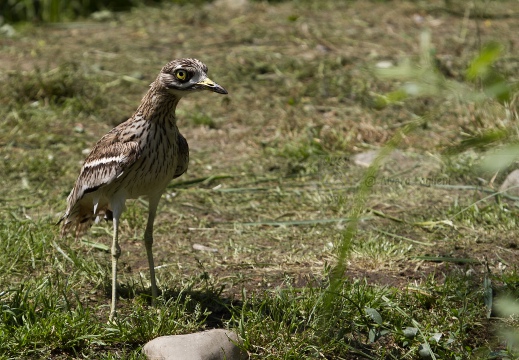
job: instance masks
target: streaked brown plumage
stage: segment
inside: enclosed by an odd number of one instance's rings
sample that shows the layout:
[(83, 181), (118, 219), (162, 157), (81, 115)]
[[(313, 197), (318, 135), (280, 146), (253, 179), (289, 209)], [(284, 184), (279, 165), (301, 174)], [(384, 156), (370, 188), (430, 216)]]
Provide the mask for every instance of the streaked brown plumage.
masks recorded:
[(189, 158), (189, 149), (186, 139), (180, 134), (176, 124), (175, 109), (181, 97), (191, 92), (209, 90), (222, 94), (228, 94), (225, 89), (208, 78), (206, 65), (196, 59), (179, 59), (166, 64), (150, 87), (133, 116), (110, 131), (97, 142), (85, 160), (75, 185), (67, 199), (68, 205), (65, 213), (61, 220), (61, 236), (65, 236), (72, 230), (77, 238), (86, 232), (95, 220), (103, 217), (114, 220), (114, 230), (112, 250), (112, 301), (110, 319), (115, 315), (116, 301), (116, 281), (117, 261), (121, 251), (118, 242), (118, 228), (120, 216), (124, 210), (125, 200), (146, 195), (149, 199), (149, 213), (144, 238), (150, 269), (150, 277), (153, 302), (158, 294), (155, 278), (152, 250), (153, 236), (153, 224), (159, 200), (167, 185), (172, 179), (181, 175), (187, 170)]

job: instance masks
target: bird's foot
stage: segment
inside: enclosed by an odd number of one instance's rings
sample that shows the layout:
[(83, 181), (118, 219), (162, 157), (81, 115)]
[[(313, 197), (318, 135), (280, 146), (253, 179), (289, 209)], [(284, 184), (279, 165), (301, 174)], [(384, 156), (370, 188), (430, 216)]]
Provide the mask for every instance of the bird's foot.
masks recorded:
[(111, 325), (115, 325), (116, 324), (117, 314), (115, 310), (110, 312), (109, 318), (107, 322), (107, 324)]

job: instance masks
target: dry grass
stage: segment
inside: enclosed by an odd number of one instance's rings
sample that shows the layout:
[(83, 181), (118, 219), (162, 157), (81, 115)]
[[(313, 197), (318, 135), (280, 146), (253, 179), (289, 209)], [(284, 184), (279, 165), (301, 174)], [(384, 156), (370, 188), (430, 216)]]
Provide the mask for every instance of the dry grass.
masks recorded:
[[(473, 149), (447, 157), (441, 154), (469, 138), (497, 128), (505, 130), (512, 141), (517, 124), (496, 101), (468, 102), (461, 97), (426, 96), (386, 103), (380, 100), (403, 84), (399, 79), (379, 78), (375, 70), (382, 61), (398, 65), (409, 59), (418, 64), (423, 55), (419, 39), (425, 28), (431, 33), (433, 55), (444, 78), (476, 90), (479, 86), (465, 81), (465, 70), (485, 42), (498, 39), (505, 45), (504, 54), (494, 67), (511, 82), (517, 82), (518, 23), (515, 17), (492, 17), (492, 13), (518, 14), (517, 2), (505, 1), (498, 9), (488, 8), (487, 18), (463, 16), (473, 14), (458, 2), (446, 9), (441, 1), (424, 4), (413, 2), (244, 2), (244, 6), (226, 6), (223, 0), (208, 5), (135, 9), (108, 22), (86, 22), (20, 28), (15, 38), (1, 38), (0, 143), (0, 195), (5, 237), (28, 244), (7, 271), (9, 279), (0, 283), (11, 289), (51, 270), (57, 275), (73, 273), (73, 292), (96, 319), (104, 317), (109, 256), (91, 243), (109, 244), (110, 224), (95, 226), (82, 243), (68, 239), (60, 243), (65, 252), (78, 257), (72, 265), (50, 246), (58, 231), (49, 225), (64, 208), (66, 195), (74, 182), (85, 150), (116, 124), (129, 117), (162, 64), (176, 57), (197, 57), (209, 66), (211, 78), (230, 91), (227, 97), (197, 95), (183, 99), (178, 110), (180, 130), (189, 141), (192, 159), (188, 173), (170, 186), (161, 203), (156, 228), (155, 250), (159, 284), (177, 306), (191, 315), (178, 327), (169, 323), (160, 331), (153, 325), (141, 293), (147, 288), (145, 251), (141, 240), (145, 217), (145, 199), (128, 204), (122, 227), (122, 282), (129, 294), (121, 303), (129, 322), (151, 321), (147, 334), (134, 333), (122, 324), (117, 335), (99, 334), (104, 342), (57, 343), (58, 353), (42, 353), (59, 358), (87, 348), (88, 357), (98, 351), (113, 357), (134, 356), (142, 340), (167, 330), (180, 333), (211, 325), (246, 326), (249, 353), (257, 358), (292, 358), (303, 348), (309, 359), (317, 357), (309, 345), (316, 337), (307, 327), (286, 354), (264, 334), (275, 332), (253, 300), (265, 294), (269, 307), (284, 306), (300, 293), (319, 303), (312, 287), (322, 287), (334, 263), (366, 169), (355, 164), (353, 155), (382, 147), (418, 116), (423, 116), (421, 126), (406, 134), (381, 169), (370, 189), (347, 263), (345, 293), (357, 291), (360, 297), (350, 301), (381, 310), (390, 329), (410, 327), (410, 318), (399, 317), (398, 307), (411, 316), (414, 307), (425, 333), (456, 331), (444, 322), (462, 307), (474, 337), (456, 335), (456, 350), (448, 354), (446, 343), (438, 346), (442, 359), (470, 353), (463, 347), (502, 349), (481, 324), (487, 320), (473, 305), (484, 308), (480, 291), (483, 277), (489, 273), (508, 288), (516, 281), (517, 242), (514, 235), (518, 210), (512, 201), (480, 200), (488, 194), (465, 185), (480, 185), (479, 176), (489, 181), (492, 176), (475, 168), (481, 153)], [(355, 354), (352, 348), (381, 359), (416, 353), (419, 342), (407, 346), (404, 334), (374, 342), (358, 339), (348, 323), (347, 346), (339, 341), (327, 348), (326, 359)], [(220, 307), (240, 299), (250, 322), (230, 321), (230, 312)], [(187, 294), (214, 312), (210, 317), (181, 295)], [(354, 312), (345, 314), (366, 325), (366, 332), (373, 328)], [(5, 245), (8, 259), (17, 247)], [(217, 251), (193, 250), (198, 244)], [(426, 294), (438, 290), (438, 301)], [(383, 294), (391, 297), (392, 305), (382, 299)], [(207, 299), (215, 295), (224, 305)], [(30, 241), (45, 239), (38, 247)], [(17, 225), (24, 231), (15, 237)], [(291, 341), (288, 333), (279, 339)]]

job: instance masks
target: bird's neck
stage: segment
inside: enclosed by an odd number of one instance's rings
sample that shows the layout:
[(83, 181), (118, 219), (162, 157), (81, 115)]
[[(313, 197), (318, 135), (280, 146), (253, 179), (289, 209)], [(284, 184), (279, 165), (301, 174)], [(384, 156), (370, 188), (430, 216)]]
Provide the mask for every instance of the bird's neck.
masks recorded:
[(180, 98), (165, 89), (160, 87), (154, 82), (142, 100), (135, 114), (141, 116), (149, 121), (156, 122), (170, 122), (175, 124), (175, 110)]

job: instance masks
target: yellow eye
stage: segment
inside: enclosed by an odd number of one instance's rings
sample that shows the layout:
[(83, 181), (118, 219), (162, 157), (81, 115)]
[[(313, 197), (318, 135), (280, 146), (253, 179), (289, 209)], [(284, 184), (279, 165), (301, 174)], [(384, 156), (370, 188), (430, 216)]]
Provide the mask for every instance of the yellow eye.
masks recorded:
[(184, 70), (180, 69), (175, 72), (175, 74), (176, 78), (181, 81), (186, 81), (187, 79), (187, 72)]

